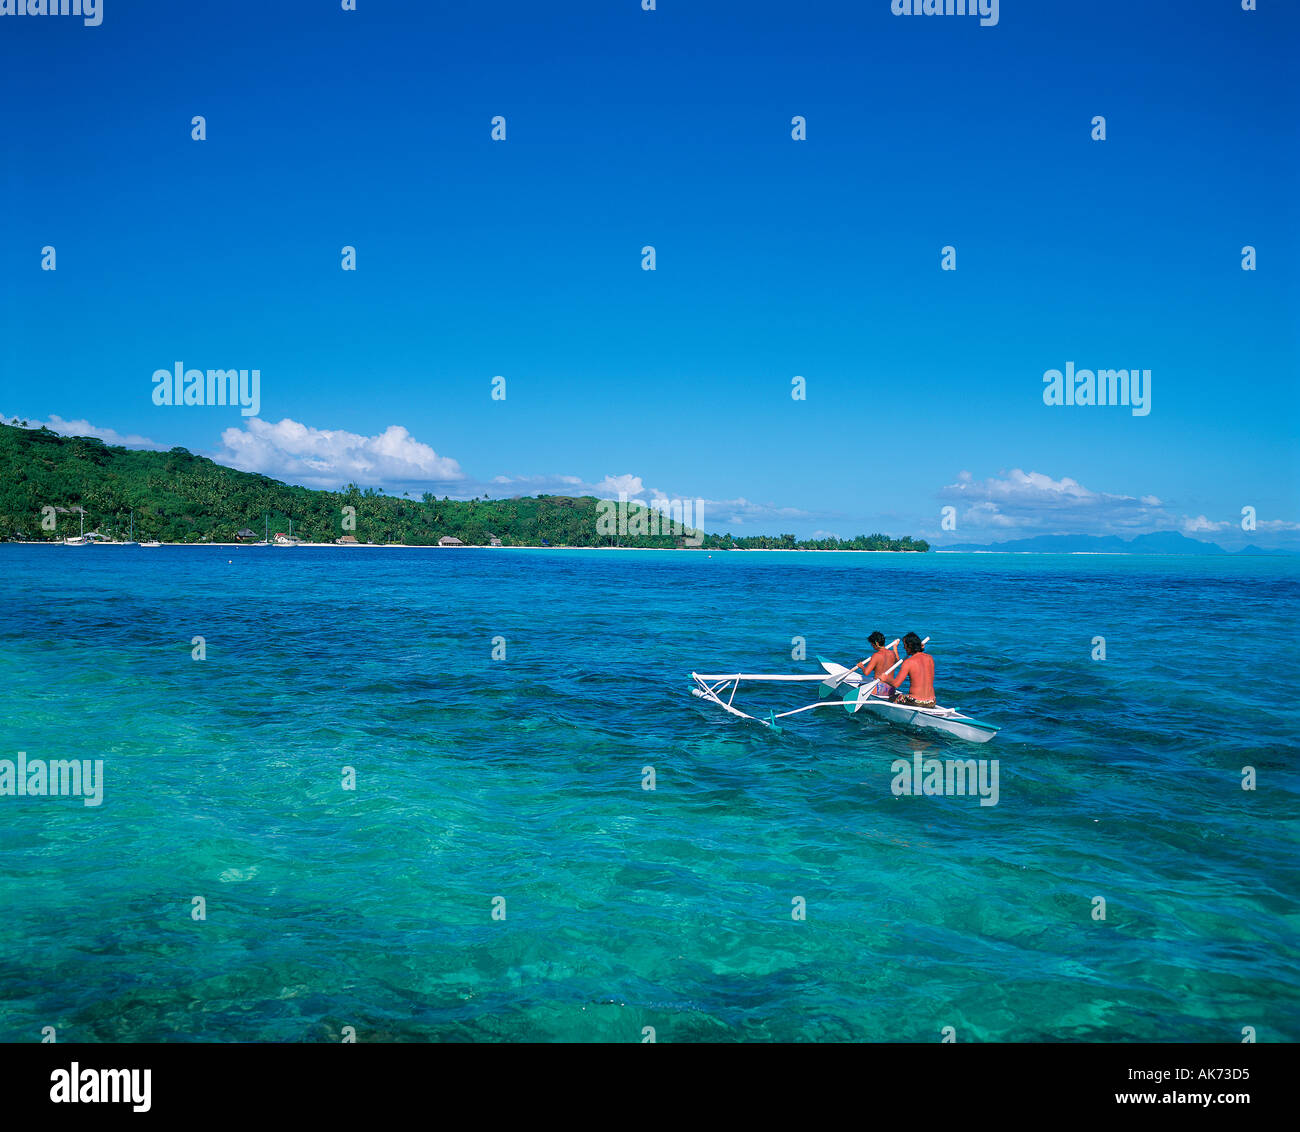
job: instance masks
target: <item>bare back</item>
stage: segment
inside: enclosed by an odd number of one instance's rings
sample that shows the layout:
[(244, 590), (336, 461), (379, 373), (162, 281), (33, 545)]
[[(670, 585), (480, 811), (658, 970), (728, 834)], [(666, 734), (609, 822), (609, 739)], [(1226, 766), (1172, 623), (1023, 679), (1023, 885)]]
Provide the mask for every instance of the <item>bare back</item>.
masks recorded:
[(923, 702), (935, 700), (934, 685), (934, 662), (932, 657), (924, 652), (919, 652), (908, 657), (899, 670), (893, 683), (899, 688), (910, 677), (911, 685), (908, 694), (915, 699)]
[(875, 652), (870, 661), (866, 666), (866, 670), (869, 676), (880, 678), (897, 662), (898, 658), (894, 650), (887, 647), (882, 647)]

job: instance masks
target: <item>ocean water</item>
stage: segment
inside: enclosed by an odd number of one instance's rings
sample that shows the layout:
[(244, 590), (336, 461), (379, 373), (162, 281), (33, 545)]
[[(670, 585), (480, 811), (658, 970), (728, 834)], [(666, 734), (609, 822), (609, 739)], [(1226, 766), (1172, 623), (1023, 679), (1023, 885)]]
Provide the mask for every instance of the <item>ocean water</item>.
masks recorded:
[[(1298, 559), (229, 548), (0, 547), (0, 758), (104, 760), (104, 803), (88, 808), (78, 798), (0, 797), (0, 1041), (35, 1041), (52, 1025), (61, 1041), (337, 1041), (349, 1025), (361, 1040), (641, 1041), (648, 1026), (659, 1041), (937, 1041), (949, 1025), (959, 1041), (1239, 1041), (1249, 1025), (1261, 1041), (1300, 1040), (1300, 803)], [(982, 747), (830, 711), (808, 712), (776, 735), (689, 696), (689, 671), (811, 671), (815, 654), (854, 662), (871, 630), (931, 634), (939, 699), (1004, 728)], [(892, 762), (924, 756), (998, 759), (1000, 799), (894, 795)], [(778, 710), (814, 693), (760, 688), (737, 703)]]

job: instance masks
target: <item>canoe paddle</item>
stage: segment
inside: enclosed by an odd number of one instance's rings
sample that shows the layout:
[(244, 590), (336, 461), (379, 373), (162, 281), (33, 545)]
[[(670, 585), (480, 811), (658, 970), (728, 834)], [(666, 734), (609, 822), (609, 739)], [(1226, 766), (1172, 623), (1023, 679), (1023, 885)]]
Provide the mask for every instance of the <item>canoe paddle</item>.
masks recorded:
[[(824, 698), (850, 675), (859, 670), (872, 657), (867, 657), (856, 665), (824, 681), (822, 687), (825, 690), (821, 693)], [(894, 648), (899, 644), (900, 638), (896, 638), (883, 647)]]

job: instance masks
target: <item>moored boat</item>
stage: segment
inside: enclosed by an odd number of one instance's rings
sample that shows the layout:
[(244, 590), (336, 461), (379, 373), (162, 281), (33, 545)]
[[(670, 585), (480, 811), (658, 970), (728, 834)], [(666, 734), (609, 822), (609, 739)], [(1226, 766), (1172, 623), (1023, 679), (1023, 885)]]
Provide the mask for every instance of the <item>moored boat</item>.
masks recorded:
[(84, 532), (84, 511), (79, 510), (80, 518), (80, 535), (63, 539), (64, 545), (76, 547), (80, 547), (90, 545), (93, 540), (89, 539)]

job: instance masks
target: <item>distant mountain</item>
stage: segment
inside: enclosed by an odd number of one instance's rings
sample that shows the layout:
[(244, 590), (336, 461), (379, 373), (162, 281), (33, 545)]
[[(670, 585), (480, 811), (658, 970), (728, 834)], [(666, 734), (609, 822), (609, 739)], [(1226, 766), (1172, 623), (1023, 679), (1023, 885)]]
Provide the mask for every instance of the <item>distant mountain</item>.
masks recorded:
[(1128, 541), (1115, 536), (1079, 535), (1048, 535), (1012, 540), (994, 544), (979, 544), (967, 543), (934, 547), (938, 551), (988, 551), (1014, 553), (1097, 553), (1222, 555), (1228, 552), (1218, 545), (1190, 538), (1178, 532), (1158, 532), (1138, 536)]

